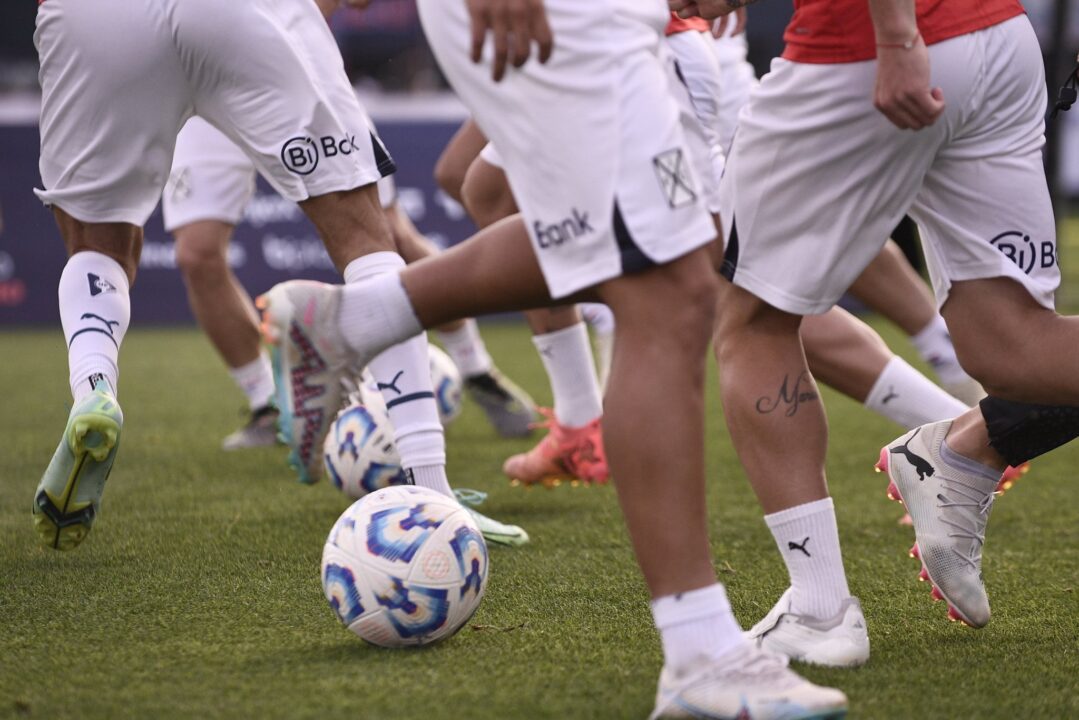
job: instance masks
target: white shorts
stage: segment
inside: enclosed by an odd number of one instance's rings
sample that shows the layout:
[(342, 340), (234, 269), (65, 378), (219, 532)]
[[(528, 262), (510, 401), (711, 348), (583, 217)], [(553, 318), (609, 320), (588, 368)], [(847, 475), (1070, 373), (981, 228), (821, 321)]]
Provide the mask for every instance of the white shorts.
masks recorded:
[[(695, 84), (690, 82), (690, 77), (700, 81), (702, 74), (686, 73), (681, 67), (680, 59), (672, 55), (667, 61), (672, 78), (671, 89), (679, 108), (679, 114), (692, 164), (701, 188), (701, 193), (705, 206), (710, 213), (719, 213), (718, 188), (724, 165), (724, 152), (712, 142), (717, 142), (716, 137), (708, 132), (692, 90)], [(481, 150), (479, 157), (493, 167), (504, 170), (503, 160), (499, 152), (489, 141)], [(699, 92), (710, 85), (702, 82), (697, 82), (696, 86)]]
[(674, 91), (683, 113), (683, 127), (695, 158), (701, 162), (698, 168), (707, 209), (713, 213), (719, 213), (718, 187), (725, 165), (721, 118), (722, 75), (710, 33), (688, 31), (667, 36), (666, 40), (676, 62), (676, 76), (684, 86), (686, 92)]
[(169, 174), (176, 136), (187, 118), (198, 113), (240, 146), (275, 188), (293, 201), (368, 184), (393, 171), (393, 162), (379, 140), (368, 129), (366, 117), (347, 80), (333, 37), (314, 2), (293, 0), (251, 0), (247, 2), (219, 2), (215, 0), (159, 0), (153, 3), (132, 3), (121, 0), (49, 0), (38, 8), (35, 42), (39, 51), (42, 97), (40, 170), (45, 189), (36, 192), (45, 204), (54, 204), (82, 221), (144, 223), (155, 206)]
[(741, 115), (738, 133), (721, 186), (726, 242), (725, 276), (770, 304), (793, 314), (820, 314), (830, 309), (880, 250), (890, 232), (907, 212), (919, 225), (938, 305), (945, 302), (952, 282), (1005, 276), (1022, 284), (1039, 303), (1052, 309), (1059, 280), (1054, 220), (1042, 162), (1046, 93), (1039, 45), (1026, 15), (929, 47), (933, 85), (943, 88), (945, 112), (932, 127), (917, 132), (897, 130), (872, 104), (876, 62), (824, 65), (775, 60)]
[(758, 82), (753, 65), (747, 61), (748, 48), (745, 33), (737, 35), (725, 35), (715, 39), (714, 49), (719, 61), (721, 76), (721, 89), (719, 107), (720, 143), (725, 152), (729, 152), (737, 126), (739, 112), (747, 104), (750, 94)]
[(590, 0), (548, 0), (545, 4), (557, 47), (546, 66), (533, 60), (497, 84), (490, 79), (490, 42), (485, 49), (485, 63), (473, 64), (469, 58), (470, 25), (465, 3), (442, 0), (420, 0), (418, 5), (429, 42), (445, 74), (501, 156), (512, 189), (520, 207), (552, 297), (558, 298), (622, 275), (676, 259), (713, 240), (716, 233), (703, 203), (673, 97), (661, 34), (669, 15), (663, 0)]
[[(197, 221), (216, 220), (236, 226), (242, 218), (247, 204), (254, 194), (257, 169), (254, 163), (240, 148), (219, 130), (201, 118), (196, 116), (189, 119), (177, 137), (172, 169), (162, 197), (162, 209), (165, 231), (170, 232)], [(386, 208), (396, 203), (396, 188), (392, 174), (379, 179), (377, 185), (382, 206)]]

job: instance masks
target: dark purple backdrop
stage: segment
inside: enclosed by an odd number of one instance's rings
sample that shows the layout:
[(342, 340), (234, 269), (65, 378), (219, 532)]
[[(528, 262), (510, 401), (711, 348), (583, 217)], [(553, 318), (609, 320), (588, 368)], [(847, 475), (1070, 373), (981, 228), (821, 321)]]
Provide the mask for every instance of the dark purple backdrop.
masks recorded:
[[(3, 224), (0, 234), (0, 325), (59, 324), (55, 287), (66, 259), (50, 210), (44, 208), (31, 191), (40, 184), (37, 170), (38, 136), (37, 126), (0, 126), (0, 208)], [(314, 230), (294, 204), (282, 199), (260, 179), (257, 193), (237, 231), (229, 257), (239, 279), (254, 295), (285, 279), (301, 277), (340, 282)], [(423, 233), (442, 246), (467, 238), (473, 228), (458, 205), (437, 190), (431, 175), (435, 160), (458, 125), (446, 122), (381, 122), (378, 131), (398, 163), (399, 201)], [(183, 285), (174, 264), (171, 238), (164, 233), (159, 209), (146, 225), (146, 240), (137, 282), (132, 290), (132, 319), (135, 324), (167, 324), (192, 322)]]

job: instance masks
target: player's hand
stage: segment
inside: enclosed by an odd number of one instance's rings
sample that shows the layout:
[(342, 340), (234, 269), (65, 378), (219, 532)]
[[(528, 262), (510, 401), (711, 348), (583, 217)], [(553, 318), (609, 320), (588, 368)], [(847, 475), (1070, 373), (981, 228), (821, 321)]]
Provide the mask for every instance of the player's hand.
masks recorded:
[(878, 63), (874, 99), (874, 106), (900, 129), (920, 130), (933, 124), (943, 112), (945, 105), (942, 89), (930, 87), (930, 68), (928, 51), (920, 36), (910, 49), (899, 47), (877, 47)]
[(732, 13), (721, 16), (714, 22), (712, 34), (716, 38), (720, 38), (725, 36), (728, 27), (733, 23), (733, 29), (730, 33), (731, 37), (737, 36), (745, 31), (747, 20), (747, 12), (745, 7), (740, 7)]
[(753, 0), (668, 0), (669, 9), (683, 19), (698, 16), (708, 20), (713, 20), (735, 12)]
[(547, 62), (553, 50), (553, 38), (542, 0), (466, 0), (471, 20), (471, 57), (474, 62), (480, 62), (487, 33), (491, 33), (494, 49), (492, 76), (497, 83), (504, 77), (508, 61), (515, 67), (521, 67), (529, 58), (533, 41), (538, 47), (538, 58), (541, 63)]

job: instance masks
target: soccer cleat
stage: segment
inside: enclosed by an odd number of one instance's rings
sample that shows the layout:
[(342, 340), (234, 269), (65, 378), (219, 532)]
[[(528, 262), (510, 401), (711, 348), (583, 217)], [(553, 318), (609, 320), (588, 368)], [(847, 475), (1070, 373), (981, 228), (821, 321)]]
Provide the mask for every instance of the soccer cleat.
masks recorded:
[(889, 474), (888, 496), (905, 505), (912, 519), (917, 541), (910, 554), (922, 562), (923, 578), (931, 584), (931, 596), (948, 602), (950, 615), (975, 628), (984, 627), (990, 620), (990, 609), (981, 574), (982, 550), (988, 518), (995, 495), (992, 488), (983, 488), (984, 481), (944, 464), (939, 457), (939, 449), (952, 421), (944, 421), (922, 426), (902, 436), (882, 450), (876, 469)]
[(945, 391), (969, 407), (972, 407), (978, 404), (980, 400), (986, 397), (986, 393), (982, 386), (973, 378), (967, 377), (966, 379), (956, 382), (942, 382), (941, 385)]
[(1030, 462), (1019, 465), (1018, 467), (1008, 466), (1005, 470), (997, 486), (996, 491), (998, 494), (1002, 495), (1013, 487), (1016, 481), (1024, 475), (1028, 473), (1030, 469)]
[(866, 623), (859, 601), (854, 597), (847, 598), (835, 616), (823, 620), (790, 612), (792, 589), (788, 589), (768, 614), (756, 625), (745, 633), (747, 639), (763, 650), (788, 656), (791, 660), (832, 667), (856, 667), (868, 661), (870, 649)]
[(533, 424), (537, 418), (535, 403), (527, 393), (507, 378), (496, 368), (492, 367), (488, 372), (465, 378), (464, 385), (469, 397), (482, 408), (490, 423), (500, 436), (509, 438), (526, 437), (532, 434)]
[(505, 524), (492, 519), (479, 512), (473, 507), (465, 506), (476, 522), (483, 536), (487, 542), (501, 545), (517, 547), (529, 543), (529, 535), (525, 530), (517, 526)]
[(550, 487), (558, 485), (562, 480), (581, 481), (588, 483), (606, 483), (610, 476), (604, 448), (599, 417), (582, 428), (567, 428), (559, 423), (550, 409), (540, 407), (539, 411), (547, 420), (538, 426), (548, 428), (548, 434), (530, 451), (512, 456), (504, 462), (503, 471), (514, 483), (529, 486), (540, 484)]
[(119, 443), (123, 422), (123, 414), (107, 381), (102, 378), (97, 381), (93, 391), (72, 408), (62, 439), (36, 490), (32, 510), (33, 522), (42, 542), (49, 547), (62, 550), (72, 549), (84, 540), (99, 512), (104, 486), (112, 469)]
[(655, 708), (649, 720), (661, 718), (710, 718), (720, 720), (838, 720), (846, 717), (848, 699), (841, 691), (812, 684), (789, 669), (785, 657), (769, 653), (752, 646), (746, 646), (727, 653), (692, 672), (677, 676), (665, 667), (661, 673)]
[(323, 475), (322, 445), (341, 405), (345, 390), (342, 380), (352, 359), (339, 330), (341, 287), (312, 281), (290, 281), (277, 285), (256, 300), (256, 305), (262, 312), (261, 334), (271, 345), (276, 378), (278, 422), (281, 438), (290, 448), (289, 463), (298, 473), (300, 482), (312, 484)]
[(280, 413), (274, 405), (267, 405), (253, 411), (247, 424), (225, 437), (222, 443), (222, 448), (227, 451), (261, 447), (270, 447), (278, 444), (277, 425)]

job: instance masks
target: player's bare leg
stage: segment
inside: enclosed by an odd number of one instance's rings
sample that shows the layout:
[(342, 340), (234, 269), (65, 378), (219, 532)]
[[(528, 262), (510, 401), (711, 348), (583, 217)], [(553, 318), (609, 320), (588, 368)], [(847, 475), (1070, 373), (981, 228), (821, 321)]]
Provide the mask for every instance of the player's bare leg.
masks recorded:
[(119, 350), (130, 321), (129, 288), (134, 281), (144, 235), (140, 227), (126, 223), (84, 223), (56, 206), (52, 209), (69, 258), (59, 281), (59, 308), (67, 346), (73, 404), (63, 436), (35, 492), (32, 509), (34, 525), (42, 542), (50, 548), (68, 550), (83, 542), (100, 511), (103, 489), (116, 458), (124, 417), (116, 398)]
[(958, 415), (966, 411), (967, 406), (947, 393), (891, 351), (880, 336), (869, 326), (843, 309), (837, 307), (821, 315), (807, 316), (803, 319), (800, 331), (809, 369), (817, 380), (862, 403), (869, 409), (908, 428)]
[(215, 220), (200, 220), (174, 229), (176, 260), (187, 290), (188, 301), (196, 320), (228, 367), (231, 376), (247, 397), (251, 415), (246, 425), (224, 439), (223, 446), (226, 450), (276, 445), (276, 424), (278, 412), (273, 405), (274, 382), (268, 354), (261, 347), (257, 315), (250, 296), (228, 266), (227, 249), (235, 227), (229, 223)]
[(921, 356), (934, 370), (946, 390), (969, 406), (981, 399), (985, 394), (982, 388), (961, 366), (947, 328), (928, 287), (908, 261), (896, 243), (889, 240), (877, 256), (854, 282), (849, 292), (868, 306), (900, 327), (910, 338)]

